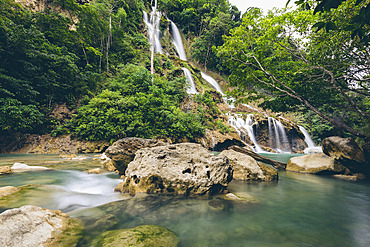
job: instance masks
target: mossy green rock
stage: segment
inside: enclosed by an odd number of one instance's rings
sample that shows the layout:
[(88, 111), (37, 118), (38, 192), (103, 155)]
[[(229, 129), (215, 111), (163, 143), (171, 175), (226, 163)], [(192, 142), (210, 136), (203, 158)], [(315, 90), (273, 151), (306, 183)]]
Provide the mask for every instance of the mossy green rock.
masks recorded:
[(178, 236), (173, 232), (164, 227), (156, 225), (143, 225), (135, 228), (129, 229), (124, 229), (109, 231), (102, 233), (98, 238), (94, 240), (92, 246), (98, 247), (102, 246), (107, 247), (127, 246), (138, 247), (177, 247), (180, 240)]

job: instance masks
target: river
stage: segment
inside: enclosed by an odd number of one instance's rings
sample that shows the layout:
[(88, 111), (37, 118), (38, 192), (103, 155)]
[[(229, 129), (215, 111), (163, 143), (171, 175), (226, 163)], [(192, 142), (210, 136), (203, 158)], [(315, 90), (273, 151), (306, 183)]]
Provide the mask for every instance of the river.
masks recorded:
[[(370, 185), (368, 181), (354, 182), (340, 180), (333, 178), (279, 171), (279, 182), (248, 183), (234, 181), (228, 186), (231, 192), (245, 192), (257, 199), (251, 203), (243, 203), (223, 200), (219, 198), (206, 199), (184, 198), (151, 195), (147, 196), (141, 195), (132, 199), (128, 196), (113, 192), (114, 187), (119, 183), (119, 176), (113, 173), (93, 174), (86, 174), (87, 168), (100, 167), (100, 162), (90, 159), (83, 161), (65, 161), (55, 155), (0, 155), (0, 165), (11, 165), (15, 162), (21, 162), (30, 165), (44, 165), (54, 170), (17, 173), (0, 177), (0, 186), (20, 186), (30, 184), (39, 185), (23, 193), (21, 199), (13, 199), (9, 201), (0, 200), (0, 212), (10, 208), (30, 204), (63, 211), (74, 217), (80, 217), (86, 225), (86, 234), (78, 246), (89, 246), (90, 241), (98, 234), (105, 230), (128, 228), (146, 224), (156, 224), (164, 226), (178, 234), (181, 239), (181, 246), (342, 246), (367, 246), (370, 242)], [(263, 154), (281, 161), (287, 161), (291, 155), (283, 154)]]

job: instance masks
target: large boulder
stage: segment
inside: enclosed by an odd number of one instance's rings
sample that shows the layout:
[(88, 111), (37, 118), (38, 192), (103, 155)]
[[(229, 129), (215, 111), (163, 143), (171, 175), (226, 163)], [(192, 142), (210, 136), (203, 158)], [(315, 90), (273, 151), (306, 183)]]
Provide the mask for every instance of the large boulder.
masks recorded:
[(323, 139), (322, 144), (323, 152), (333, 158), (340, 163), (345, 166), (353, 173), (362, 173), (369, 174), (369, 167), (366, 166), (365, 161), (365, 156), (363, 150), (358, 145), (352, 138), (342, 138), (337, 136), (334, 136)]
[(122, 229), (104, 232), (92, 243), (92, 246), (116, 247), (117, 246), (147, 247), (175, 247), (179, 245), (180, 239), (175, 233), (162, 226), (154, 225), (143, 225), (135, 228), (129, 229)]
[(11, 174), (12, 172), (11, 168), (8, 166), (2, 166), (4, 167), (0, 167), (0, 175)]
[(227, 157), (222, 155), (215, 156), (199, 144), (191, 143), (183, 143), (179, 144), (140, 149), (136, 154), (135, 159), (127, 166), (125, 182), (120, 186), (121, 192), (129, 192), (132, 196), (139, 192), (152, 193), (160, 193), (180, 195), (209, 195), (224, 192), (228, 184), (232, 179), (233, 169)]
[(147, 148), (167, 145), (163, 142), (152, 139), (145, 139), (133, 137), (129, 137), (127, 138), (121, 139), (113, 143), (105, 152), (106, 156), (110, 158), (114, 166), (120, 174), (124, 174), (128, 164), (133, 160), (134, 160), (136, 151), (143, 148)]
[(224, 150), (219, 154), (226, 156), (232, 164), (234, 172), (233, 173), (233, 179), (237, 180), (248, 181), (272, 181), (278, 179), (278, 174), (276, 170), (258, 162), (253, 158), (245, 154), (240, 153), (233, 150)]
[(322, 143), (323, 152), (327, 155), (338, 160), (349, 160), (361, 163), (365, 162), (365, 159), (363, 151), (358, 145), (352, 138), (343, 138), (336, 136), (331, 136), (333, 137), (328, 137), (323, 140)]
[(339, 163), (333, 158), (326, 155), (326, 154), (321, 153), (312, 154), (295, 157), (291, 158), (288, 163), (286, 167), (286, 171), (291, 171), (304, 173), (319, 174), (337, 174), (348, 173), (348, 169)]
[(28, 205), (23, 207), (8, 210), (0, 214), (0, 246), (14, 247), (25, 246), (30, 247), (37, 246), (75, 246), (81, 236), (81, 226), (79, 221), (71, 218), (67, 215), (57, 210), (50, 210), (35, 206)]

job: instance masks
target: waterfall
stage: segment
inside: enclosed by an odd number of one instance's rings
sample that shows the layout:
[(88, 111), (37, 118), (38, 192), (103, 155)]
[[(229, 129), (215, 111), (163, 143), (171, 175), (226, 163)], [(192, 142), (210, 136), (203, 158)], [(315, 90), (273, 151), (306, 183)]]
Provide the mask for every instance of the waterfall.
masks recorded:
[(230, 98), (231, 103), (228, 103), (228, 99), (226, 95), (223, 92), (220, 86), (216, 80), (210, 76), (202, 72), (201, 71), (201, 75), (203, 79), (204, 79), (213, 86), (215, 90), (219, 92), (223, 97), (222, 97), (224, 101), (229, 107), (230, 108), (235, 108), (234, 103), (232, 103), (236, 100), (232, 98)]
[(245, 142), (246, 134), (254, 145), (254, 148), (253, 148), (255, 152), (265, 152), (260, 146), (257, 142), (253, 129), (253, 125), (257, 123), (255, 119), (253, 114), (251, 114), (247, 115), (247, 119), (245, 120), (238, 114), (234, 114), (228, 113), (228, 121), (230, 125), (236, 129), (238, 133)]
[(291, 149), (289, 140), (286, 134), (285, 128), (282, 123), (278, 120), (272, 117), (268, 117), (268, 121), (269, 139), (269, 147), (280, 153), (283, 152), (291, 152)]
[(187, 93), (190, 94), (198, 94), (197, 90), (196, 89), (194, 81), (190, 71), (186, 68), (182, 68), (189, 84), (189, 87), (187, 89)]
[[(155, 32), (155, 51), (161, 54), (163, 54), (162, 47), (160, 41), (160, 32), (159, 27), (161, 15), (161, 13), (157, 11), (157, 17), (155, 18), (154, 17), (152, 13), (149, 20), (148, 15), (144, 10), (143, 12), (143, 19), (148, 31), (150, 46), (152, 43), (153, 31)], [(154, 18), (156, 23), (156, 28), (157, 29), (153, 30)], [(153, 13), (154, 11), (151, 12)]]
[(303, 133), (305, 139), (304, 139), (308, 147), (304, 150), (304, 153), (307, 154), (317, 153), (322, 152), (322, 147), (320, 146), (315, 146), (314, 142), (312, 140), (309, 135), (308, 131), (302, 126), (298, 126), (300, 131)]
[(172, 34), (173, 38), (173, 42), (177, 52), (181, 60), (186, 61), (187, 61), (187, 59), (183, 44), (181, 36), (179, 31), (175, 23), (171, 21), (170, 20), (171, 24)]

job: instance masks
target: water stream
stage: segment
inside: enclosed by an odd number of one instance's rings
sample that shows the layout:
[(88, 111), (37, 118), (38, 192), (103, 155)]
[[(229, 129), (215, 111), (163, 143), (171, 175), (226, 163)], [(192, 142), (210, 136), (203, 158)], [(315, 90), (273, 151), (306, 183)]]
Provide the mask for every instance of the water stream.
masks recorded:
[[(245, 204), (214, 198), (210, 199), (180, 198), (154, 195), (146, 196), (142, 195), (129, 199), (112, 191), (118, 182), (118, 176), (110, 173), (94, 175), (81, 172), (83, 166), (90, 166), (92, 160), (78, 163), (76, 171), (72, 162), (63, 161), (58, 170), (17, 173), (0, 177), (0, 186), (12, 185), (17, 186), (27, 184), (42, 184), (42, 186), (23, 194), (24, 199), (7, 207), (1, 206), (0, 211), (10, 207), (18, 207), (25, 204), (32, 204), (54, 209), (60, 209), (75, 217), (82, 219), (86, 227), (85, 236), (78, 246), (90, 246), (92, 238), (106, 230), (128, 228), (146, 224), (158, 224), (166, 227), (178, 234), (181, 239), (181, 246), (233, 246), (336, 246), (367, 247), (370, 240), (370, 182), (349, 182), (327, 177), (279, 171), (279, 182), (246, 183), (233, 181), (229, 186), (230, 191), (247, 193), (256, 198), (258, 202)], [(31, 164), (48, 164), (47, 161), (59, 161), (56, 156), (35, 156), (43, 162), (37, 161), (34, 155), (27, 156), (0, 156), (0, 165), (16, 161)], [(285, 162), (293, 155), (281, 154), (261, 154)], [(101, 205), (105, 201), (110, 203)]]

